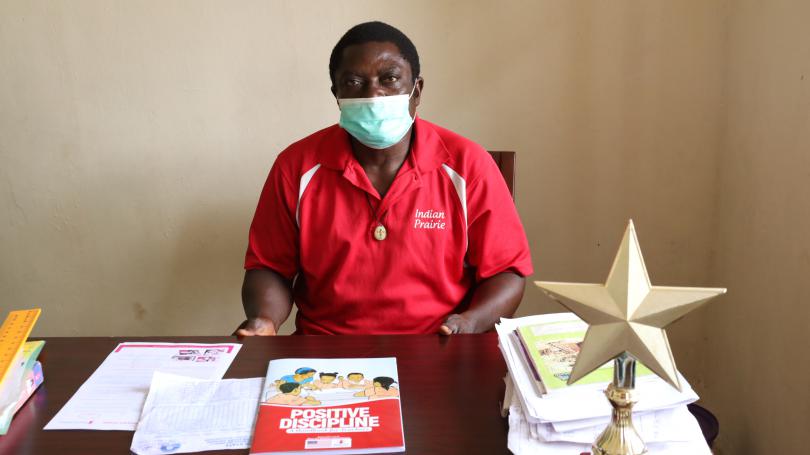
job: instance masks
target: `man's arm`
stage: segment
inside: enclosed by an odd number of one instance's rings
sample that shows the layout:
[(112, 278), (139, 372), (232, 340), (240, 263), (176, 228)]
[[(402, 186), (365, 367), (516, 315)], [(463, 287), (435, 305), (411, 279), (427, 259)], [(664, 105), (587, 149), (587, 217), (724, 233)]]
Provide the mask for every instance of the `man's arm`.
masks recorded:
[(470, 307), (463, 313), (450, 315), (440, 328), (439, 333), (446, 335), (457, 333), (480, 333), (492, 329), (500, 317), (512, 316), (520, 303), (524, 292), (525, 278), (512, 272), (501, 272), (478, 283), (473, 295)]
[(291, 282), (271, 269), (253, 269), (246, 271), (242, 289), (242, 295), (243, 305), (247, 320), (236, 332), (236, 336), (275, 335), (278, 328), (288, 317), (291, 311), (293, 301), (292, 296)]

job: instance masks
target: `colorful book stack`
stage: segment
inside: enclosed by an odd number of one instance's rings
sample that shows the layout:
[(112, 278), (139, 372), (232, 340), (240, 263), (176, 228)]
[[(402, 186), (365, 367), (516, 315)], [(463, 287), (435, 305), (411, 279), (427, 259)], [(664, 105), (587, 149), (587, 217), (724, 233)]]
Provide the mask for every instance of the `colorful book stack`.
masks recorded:
[(5, 435), (8, 431), (14, 415), (25, 403), (43, 381), (42, 367), (37, 358), (44, 345), (44, 341), (27, 342), (27, 338), (40, 313), (40, 309), (12, 311), (0, 327), (0, 435)]
[[(551, 455), (589, 452), (591, 444), (609, 423), (611, 407), (603, 392), (613, 377), (613, 363), (608, 363), (572, 385), (566, 385), (588, 325), (570, 312), (513, 319), (503, 319), (496, 327), (499, 337), (499, 344), (508, 368), (503, 409), (509, 416), (508, 448), (515, 454), (541, 453)], [(679, 392), (642, 365), (638, 363), (636, 385), (641, 398), (634, 411), (634, 423), (652, 454), (711, 454), (697, 422), (687, 409), (686, 404), (696, 401), (698, 397), (686, 380), (679, 376), (684, 392)]]

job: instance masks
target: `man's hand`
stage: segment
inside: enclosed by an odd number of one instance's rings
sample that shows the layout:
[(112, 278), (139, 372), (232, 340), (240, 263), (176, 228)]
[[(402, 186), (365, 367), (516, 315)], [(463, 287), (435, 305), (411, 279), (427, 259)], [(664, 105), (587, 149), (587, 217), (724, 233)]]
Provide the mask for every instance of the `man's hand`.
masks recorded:
[(511, 317), (519, 305), (524, 290), (525, 278), (514, 273), (508, 272), (503, 272), (483, 280), (477, 284), (472, 300), (468, 309), (462, 313), (450, 315), (439, 329), (439, 334), (448, 335), (459, 333), (479, 333), (491, 330), (501, 317)]
[(470, 319), (461, 314), (451, 314), (441, 326), (438, 332), (443, 335), (449, 335), (459, 333), (475, 333), (474, 324)]
[(277, 334), (274, 323), (270, 319), (257, 317), (258, 318), (252, 318), (247, 320), (243, 327), (237, 330), (236, 333), (237, 337), (253, 336), (272, 336)]

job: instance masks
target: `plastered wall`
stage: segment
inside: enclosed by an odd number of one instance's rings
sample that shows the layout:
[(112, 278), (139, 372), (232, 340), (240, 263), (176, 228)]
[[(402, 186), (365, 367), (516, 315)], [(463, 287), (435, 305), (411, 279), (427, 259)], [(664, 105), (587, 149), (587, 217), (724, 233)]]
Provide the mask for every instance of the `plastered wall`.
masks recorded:
[(695, 348), (701, 351), (699, 373), (703, 379), (705, 403), (721, 418), (722, 455), (807, 453), (806, 433), (810, 425), (810, 355), (807, 350), (810, 330), (810, 292), (807, 285), (810, 274), (810, 27), (810, 3), (780, 0), (767, 2), (739, 1), (729, 8), (724, 135), (719, 161), (717, 230), (715, 236), (716, 259), (712, 265), (711, 280), (729, 286), (729, 294), (718, 304), (707, 307), (699, 319), (704, 326)]
[[(395, 24), (411, 36), (420, 50), (426, 87), (420, 115), (466, 135), (491, 149), (518, 151), (517, 200), (531, 243), (539, 278), (602, 281), (628, 218), (635, 219), (654, 279), (672, 284), (707, 284), (712, 225), (715, 152), (719, 139), (719, 105), (722, 31), (718, 30), (720, 8), (704, 2), (409, 2), (406, 6), (385, 2), (52, 2), (6, 1), (0, 7), (0, 201), (4, 217), (0, 227), (0, 293), (4, 307), (40, 305), (46, 310), (35, 331), (41, 335), (228, 334), (243, 316), (238, 296), (247, 230), (262, 183), (277, 153), (291, 142), (337, 120), (338, 112), (329, 91), (327, 60), (333, 44), (352, 24), (376, 18)], [(530, 287), (521, 313), (558, 309)]]

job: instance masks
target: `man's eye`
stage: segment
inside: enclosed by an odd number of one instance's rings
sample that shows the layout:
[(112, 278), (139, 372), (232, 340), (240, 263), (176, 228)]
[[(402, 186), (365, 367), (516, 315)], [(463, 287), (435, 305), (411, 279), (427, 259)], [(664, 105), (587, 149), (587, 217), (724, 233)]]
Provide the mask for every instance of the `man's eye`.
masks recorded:
[(352, 87), (357, 87), (361, 85), (361, 82), (358, 80), (347, 80), (346, 83), (347, 86)]
[(388, 75), (383, 78), (383, 81), (389, 83), (393, 83), (398, 81), (399, 80), (399, 76), (393, 75)]

